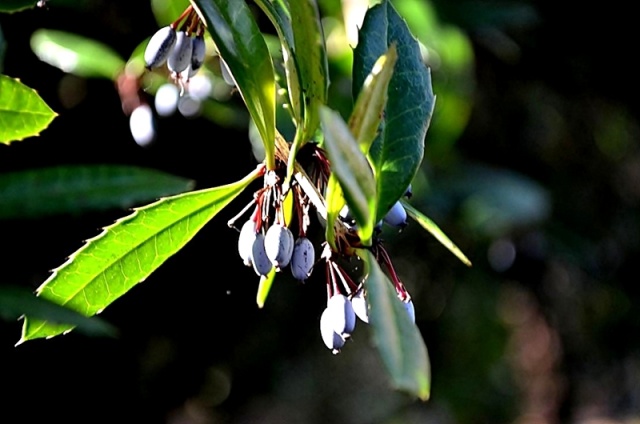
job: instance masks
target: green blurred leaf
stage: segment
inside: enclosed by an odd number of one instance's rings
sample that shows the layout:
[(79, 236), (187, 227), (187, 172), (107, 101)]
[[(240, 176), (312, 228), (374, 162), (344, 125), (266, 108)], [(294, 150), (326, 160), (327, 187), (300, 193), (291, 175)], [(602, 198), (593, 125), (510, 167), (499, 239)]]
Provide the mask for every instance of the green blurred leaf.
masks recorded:
[(114, 81), (124, 68), (125, 62), (118, 53), (104, 43), (81, 36), (63, 31), (44, 29), (39, 29), (32, 34), (31, 41), (31, 48), (39, 59), (65, 72), (84, 77), (106, 78)]
[(26, 9), (35, 7), (37, 3), (37, 0), (2, 0), (0, 3), (0, 12), (9, 12), (7, 13), (15, 12)]
[(208, 24), (208, 30), (214, 41), (221, 56), (224, 60), (233, 76), (242, 97), (263, 141), (265, 149), (265, 160), (268, 169), (275, 169), (275, 119), (276, 89), (274, 68), (268, 48), (247, 4), (243, 1), (211, 0), (193, 0)]
[(444, 246), (467, 266), (471, 266), (471, 262), (462, 252), (435, 223), (410, 204), (404, 200), (401, 200), (402, 205), (404, 206), (408, 214), (425, 229), (430, 233)]
[(118, 332), (112, 325), (97, 317), (87, 317), (77, 312), (43, 298), (34, 296), (32, 292), (21, 287), (5, 286), (0, 286), (0, 317), (8, 321), (15, 320), (24, 315), (27, 315), (52, 322), (63, 323), (76, 326), (78, 331), (87, 335), (94, 336), (115, 336)]
[(93, 210), (102, 210), (110, 208), (126, 208), (166, 196), (192, 190), (196, 182), (159, 171), (130, 166), (110, 165), (95, 165), (93, 166), (64, 166), (22, 171), (4, 174), (0, 174), (0, 219), (15, 218), (35, 218), (49, 215), (70, 213), (75, 214)]
[(354, 98), (358, 97), (360, 90), (378, 58), (385, 53), (392, 44), (396, 44), (398, 59), (388, 89), (388, 99), (383, 121), (381, 134), (374, 142), (369, 153), (375, 168), (377, 187), (377, 220), (382, 219), (395, 202), (401, 197), (414, 177), (422, 161), (424, 152), (424, 140), (433, 110), (435, 101), (431, 85), (430, 69), (422, 62), (418, 43), (409, 31), (404, 21), (389, 2), (386, 0), (368, 9), (359, 36), (359, 42), (354, 52), (353, 89)]
[(177, 19), (190, 4), (189, 0), (151, 0), (151, 7), (159, 27), (162, 27), (170, 24)]
[(323, 105), (320, 109), (320, 116), (324, 137), (324, 145), (333, 173), (339, 181), (350, 211), (358, 225), (358, 235), (364, 245), (369, 245), (372, 237), (375, 223), (374, 216), (376, 193), (375, 180), (369, 162), (358, 146), (346, 123), (340, 115)]
[(548, 191), (540, 183), (521, 174), (507, 169), (495, 168), (473, 163), (460, 164), (455, 172), (440, 177), (437, 181), (433, 181), (428, 201), (430, 207), (440, 208), (442, 213), (459, 215), (467, 228), (484, 236), (496, 238), (520, 228), (536, 224), (548, 218), (551, 213), (552, 203)]
[(18, 80), (4, 75), (0, 75), (0, 143), (8, 144), (13, 141), (19, 141), (25, 138), (38, 135), (42, 131), (48, 127), (51, 122), (57, 115), (41, 98), (36, 91), (26, 86)]
[[(228, 185), (196, 191), (162, 199), (152, 204), (136, 209), (134, 213), (105, 228), (101, 234), (90, 240), (80, 249), (71, 255), (68, 261), (54, 271), (50, 277), (37, 289), (37, 294), (58, 304), (66, 306), (88, 317), (98, 313), (147, 277), (195, 236), (200, 229), (262, 173), (263, 168), (259, 167), (240, 181)], [(37, 338), (50, 337), (73, 330), (73, 326), (58, 324), (27, 316), (24, 323), (20, 343)]]
[(431, 378), (430, 365), (427, 349), (423, 339), (417, 327), (410, 319), (392, 284), (380, 268), (373, 254), (368, 250), (361, 250), (360, 254), (366, 264), (368, 275), (365, 281), (366, 298), (370, 307), (369, 316), (369, 323), (373, 332), (373, 341), (379, 352), (392, 380), (393, 385), (398, 389), (405, 391), (423, 400), (427, 400), (430, 395), (430, 382)]

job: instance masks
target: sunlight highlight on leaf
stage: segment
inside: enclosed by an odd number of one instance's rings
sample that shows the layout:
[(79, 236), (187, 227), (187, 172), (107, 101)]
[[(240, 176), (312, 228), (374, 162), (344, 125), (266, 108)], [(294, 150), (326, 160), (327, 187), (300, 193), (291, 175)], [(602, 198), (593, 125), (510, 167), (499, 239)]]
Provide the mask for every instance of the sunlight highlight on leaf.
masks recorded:
[[(133, 214), (117, 221), (70, 256), (69, 260), (56, 270), (37, 290), (38, 295), (77, 311), (86, 316), (97, 314), (148, 276), (171, 256), (180, 250), (201, 228), (245, 189), (250, 183), (264, 173), (264, 167), (260, 166), (242, 180), (228, 185), (167, 197), (147, 206), (136, 209)], [(50, 337), (73, 330), (73, 326), (53, 324), (26, 316), (19, 343), (37, 338)]]

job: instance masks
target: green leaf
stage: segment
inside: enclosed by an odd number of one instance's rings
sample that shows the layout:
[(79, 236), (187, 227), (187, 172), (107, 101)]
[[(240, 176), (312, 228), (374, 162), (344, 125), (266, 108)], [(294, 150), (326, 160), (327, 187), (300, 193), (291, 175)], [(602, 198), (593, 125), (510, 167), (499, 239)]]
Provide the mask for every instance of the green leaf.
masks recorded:
[(429, 232), (444, 246), (467, 266), (472, 266), (471, 262), (453, 242), (444, 233), (435, 223), (410, 204), (404, 200), (400, 200), (408, 214), (425, 229)]
[(44, 29), (39, 29), (33, 33), (30, 43), (32, 49), (39, 59), (65, 72), (74, 74), (82, 77), (111, 79), (115, 81), (124, 68), (125, 62), (118, 53), (104, 43), (81, 36), (63, 31)]
[(266, 301), (268, 295), (273, 284), (276, 274), (276, 269), (272, 268), (268, 275), (260, 277), (259, 285), (256, 297), (256, 301), (259, 308), (263, 308)]
[(329, 79), (328, 63), (324, 36), (316, 2), (312, 0), (285, 0), (289, 7), (293, 34), (294, 50), (302, 92), (304, 109), (303, 121), (301, 127), (301, 139), (307, 141), (313, 136), (319, 125), (319, 107), (327, 103)]
[(372, 143), (377, 137), (387, 100), (387, 92), (389, 84), (397, 58), (397, 54), (395, 44), (392, 44), (388, 51), (377, 60), (364, 83), (363, 87), (359, 94), (349, 120), (349, 126), (363, 153), (368, 153)]
[(159, 171), (130, 166), (112, 165), (94, 165), (92, 166), (63, 166), (14, 172), (0, 175), (0, 219), (17, 218), (35, 218), (49, 215), (70, 213), (75, 214), (93, 210), (103, 210), (111, 208), (126, 208), (166, 196), (192, 190), (196, 182)]
[[(181, 249), (210, 220), (244, 190), (247, 186), (264, 172), (264, 167), (260, 166), (242, 180), (228, 185), (196, 191), (162, 199), (152, 204), (135, 209), (134, 213), (105, 228), (101, 234), (90, 240), (80, 249), (71, 255), (68, 261), (54, 271), (50, 277), (38, 288), (37, 294), (58, 304), (66, 306), (87, 316), (97, 314), (148, 276), (170, 257)], [(37, 338), (50, 337), (73, 330), (73, 326), (58, 324), (27, 316), (24, 323), (20, 343)]]
[(151, 7), (157, 23), (160, 27), (168, 25), (175, 21), (190, 4), (189, 0), (151, 0)]
[(367, 11), (359, 36), (359, 42), (354, 52), (353, 87), (354, 98), (357, 98), (364, 83), (379, 57), (386, 52), (392, 44), (396, 44), (398, 60), (388, 86), (388, 98), (383, 120), (381, 133), (370, 148), (370, 155), (376, 176), (378, 198), (376, 215), (378, 220), (383, 218), (388, 211), (402, 195), (414, 177), (422, 161), (424, 153), (424, 140), (434, 107), (435, 101), (431, 84), (430, 69), (422, 62), (418, 43), (409, 31), (405, 22), (398, 14), (388, 0), (384, 0)]
[(335, 173), (331, 173), (326, 186), (326, 223), (334, 223), (334, 225), (326, 225), (325, 232), (325, 237), (327, 242), (334, 251), (339, 251), (335, 241), (336, 237), (335, 238), (336, 229), (335, 224), (339, 218), (339, 214), (343, 207), (345, 206), (346, 202), (343, 191), (337, 178)]
[(0, 12), (9, 12), (7, 13), (15, 12), (26, 9), (35, 7), (37, 3), (37, 0), (2, 0), (0, 3)]
[(52, 121), (57, 115), (41, 98), (36, 91), (26, 86), (18, 80), (4, 75), (0, 75), (0, 143), (8, 144), (13, 141), (19, 141), (25, 138), (38, 135), (42, 131), (47, 128)]
[(323, 106), (320, 110), (320, 115), (324, 136), (324, 145), (333, 173), (339, 181), (350, 211), (358, 225), (358, 235), (364, 245), (369, 245), (372, 237), (375, 223), (374, 218), (376, 191), (374, 176), (367, 158), (360, 150), (347, 125), (340, 115), (328, 108)]
[(28, 315), (53, 322), (64, 323), (76, 326), (78, 331), (87, 335), (94, 336), (115, 336), (118, 332), (112, 325), (103, 320), (96, 317), (87, 317), (77, 312), (43, 298), (34, 296), (32, 292), (21, 287), (15, 286), (0, 286), (0, 317), (8, 321), (15, 320), (24, 315)]
[(430, 364), (427, 349), (423, 339), (416, 325), (412, 322), (398, 297), (392, 284), (380, 268), (373, 254), (367, 250), (359, 250), (360, 254), (367, 266), (368, 274), (364, 283), (367, 302), (370, 308), (369, 313), (369, 323), (373, 332), (373, 341), (389, 373), (393, 384), (397, 389), (405, 391), (423, 400), (428, 400), (430, 393)]
[(274, 68), (267, 45), (253, 17), (250, 9), (244, 1), (212, 0), (193, 0), (208, 26), (208, 30), (212, 37), (221, 56), (226, 63), (237, 85), (239, 91), (256, 126), (264, 144), (267, 169), (275, 169), (275, 121), (276, 89)]
[(285, 69), (290, 107), (290, 111), (296, 124), (302, 121), (304, 103), (302, 98), (301, 83), (299, 79), (299, 74), (297, 60), (294, 51), (295, 45), (290, 10), (283, 0), (255, 0), (256, 3), (270, 20), (275, 29), (281, 44)]

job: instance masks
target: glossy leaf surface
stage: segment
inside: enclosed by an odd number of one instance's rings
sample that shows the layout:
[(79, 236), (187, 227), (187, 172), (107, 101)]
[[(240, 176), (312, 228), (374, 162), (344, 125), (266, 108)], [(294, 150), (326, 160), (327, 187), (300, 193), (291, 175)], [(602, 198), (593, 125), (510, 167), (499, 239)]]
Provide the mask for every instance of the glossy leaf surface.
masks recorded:
[(212, 37), (221, 56), (227, 65), (237, 85), (239, 91), (256, 126), (264, 144), (267, 169), (275, 169), (275, 119), (276, 89), (274, 69), (270, 54), (264, 38), (254, 19), (251, 11), (244, 1), (210, 0), (193, 0), (208, 25), (208, 30)]
[(29, 137), (35, 136), (48, 127), (51, 122), (57, 115), (43, 100), (36, 91), (23, 84), (18, 80), (4, 75), (0, 75), (0, 143), (8, 144), (13, 141), (19, 141)]
[[(50, 277), (37, 290), (37, 295), (89, 316), (99, 313), (110, 304), (146, 278), (171, 256), (181, 249), (199, 230), (261, 174), (259, 167), (242, 180), (232, 184), (188, 193), (162, 199), (150, 205), (136, 209), (134, 213), (105, 228), (101, 234), (90, 240), (80, 249), (71, 255), (68, 261), (54, 271)], [(20, 343), (33, 339), (58, 335), (73, 330), (73, 325), (55, 324), (27, 316), (24, 323)]]
[(381, 132), (372, 145), (369, 153), (375, 170), (377, 186), (377, 219), (381, 219), (392, 206), (402, 195), (412, 180), (422, 161), (424, 153), (424, 140), (433, 110), (435, 101), (431, 85), (430, 69), (422, 62), (418, 43), (409, 31), (405, 22), (398, 14), (389, 1), (385, 0), (369, 9), (359, 33), (359, 42), (354, 52), (353, 87), (354, 98), (357, 98), (364, 83), (379, 57), (384, 54), (392, 44), (396, 45), (398, 59), (388, 89), (388, 98), (381, 126)]

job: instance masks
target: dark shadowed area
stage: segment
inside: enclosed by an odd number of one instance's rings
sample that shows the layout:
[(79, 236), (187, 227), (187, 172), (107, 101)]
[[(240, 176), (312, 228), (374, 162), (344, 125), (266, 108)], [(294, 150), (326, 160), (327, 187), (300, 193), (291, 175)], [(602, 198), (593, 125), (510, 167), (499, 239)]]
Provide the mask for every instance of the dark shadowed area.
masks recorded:
[[(275, 283), (262, 310), (255, 304), (258, 279), (252, 269), (243, 266), (237, 252), (237, 232), (226, 225), (251, 199), (251, 191), (243, 193), (147, 279), (99, 315), (119, 330), (116, 338), (93, 338), (78, 332), (18, 345), (22, 322), (0, 319), (0, 422), (165, 423), (171, 424), (248, 423), (630, 424), (640, 422), (640, 292), (633, 268), (640, 258), (640, 130), (634, 60), (635, 15), (617, 2), (560, 9), (556, 3), (541, 1), (408, 1), (393, 2), (427, 50), (437, 100), (420, 172), (414, 183), (410, 203), (435, 221), (474, 263), (468, 268), (414, 221), (401, 234), (386, 227), (382, 235), (399, 275), (413, 296), (417, 323), (429, 350), (433, 377), (430, 401), (418, 402), (392, 389), (365, 323), (359, 322), (351, 340), (339, 355), (332, 355), (320, 338), (319, 320), (326, 301), (324, 272), (315, 272), (304, 285), (284, 273)], [(79, 77), (40, 61), (29, 44), (33, 32), (42, 28), (63, 30), (105, 42), (125, 59), (159, 27), (149, 1), (87, 0), (70, 7), (67, 1), (50, 0), (48, 7), (0, 15), (5, 51), (0, 71), (35, 89), (59, 115), (41, 135), (0, 147), (0, 174), (59, 165), (123, 164), (151, 168), (196, 181), (196, 189), (236, 182), (256, 167), (239, 94), (221, 102), (233, 106), (229, 120), (219, 110), (194, 116), (157, 117), (156, 141), (143, 147), (135, 142), (114, 81)], [(87, 239), (130, 212), (122, 208), (96, 212), (0, 220), (3, 245), (1, 286), (17, 286), (33, 291)], [(331, 106), (348, 113), (352, 105), (349, 75), (343, 57), (331, 51)], [(339, 24), (341, 1), (319, 1), (328, 33)], [(256, 9), (260, 24), (272, 31)], [(152, 94), (139, 92), (152, 105)]]

